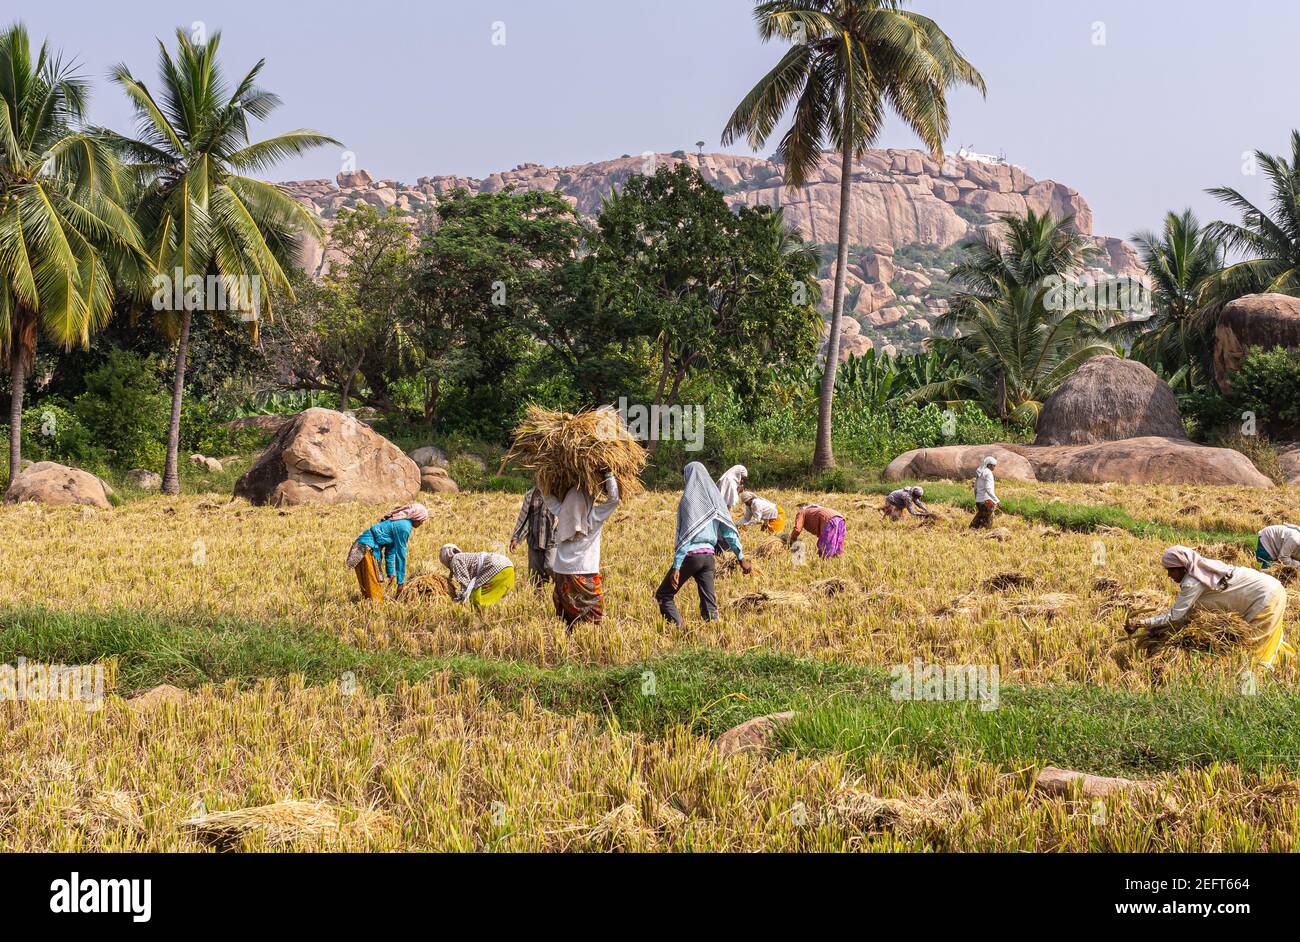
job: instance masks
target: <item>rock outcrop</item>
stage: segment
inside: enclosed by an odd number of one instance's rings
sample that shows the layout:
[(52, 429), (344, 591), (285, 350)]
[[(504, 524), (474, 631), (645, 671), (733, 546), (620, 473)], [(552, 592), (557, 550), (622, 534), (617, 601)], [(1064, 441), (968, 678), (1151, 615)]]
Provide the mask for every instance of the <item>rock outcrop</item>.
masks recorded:
[(982, 455), (991, 453), (1000, 459), (994, 475), (999, 479), (1052, 482), (1158, 484), (1206, 484), (1269, 487), (1273, 483), (1241, 453), (1231, 449), (1201, 446), (1182, 438), (1149, 436), (1085, 445), (1046, 446), (1009, 444), (998, 446), (951, 446), (911, 451), (897, 457), (886, 469), (884, 476), (889, 481), (936, 479), (970, 481)]
[(1279, 462), (1287, 484), (1300, 485), (1300, 444), (1283, 450), (1279, 456)]
[(452, 479), (445, 468), (437, 465), (431, 465), (421, 469), (420, 491), (441, 494), (459, 493), (459, 485)]
[(889, 481), (918, 480), (971, 480), (985, 456), (993, 456), (999, 461), (994, 474), (997, 479), (1021, 481), (1037, 481), (1033, 465), (1028, 459), (1012, 450), (1012, 446), (985, 445), (981, 446), (945, 446), (912, 450), (895, 458), (884, 471), (884, 478)]
[(1213, 359), (1216, 382), (1222, 391), (1231, 392), (1231, 377), (1237, 370), (1251, 347), (1257, 346), (1267, 350), (1277, 347), (1300, 348), (1300, 298), (1278, 294), (1245, 295), (1228, 303), (1220, 314), (1216, 327)]
[(312, 407), (295, 417), (277, 432), (267, 448), (235, 485), (234, 494), (257, 505), (268, 504), (274, 506), (355, 501), (375, 503), (411, 501), (420, 492), (420, 468), (395, 445), (352, 416), (332, 410)]
[(28, 501), (52, 505), (79, 505), (102, 509), (109, 509), (112, 490), (103, 480), (88, 472), (51, 461), (41, 461), (30, 465), (19, 473), (5, 494), (5, 500), (14, 503)]
[(1111, 356), (1099, 356), (1089, 360), (1076, 370), (1044, 404), (1037, 423), (1036, 445), (1079, 445), (1150, 436), (1186, 438), (1177, 400), (1169, 386), (1147, 367), (1139, 362)]

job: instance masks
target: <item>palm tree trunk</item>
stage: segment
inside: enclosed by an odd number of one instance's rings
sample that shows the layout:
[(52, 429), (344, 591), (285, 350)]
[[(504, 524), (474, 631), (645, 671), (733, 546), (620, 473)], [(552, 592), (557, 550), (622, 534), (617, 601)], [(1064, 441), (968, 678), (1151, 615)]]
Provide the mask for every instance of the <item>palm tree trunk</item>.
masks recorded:
[(852, 162), (852, 143), (848, 133), (849, 123), (846, 107), (845, 134), (842, 155), (837, 257), (832, 311), (825, 363), (820, 394), (817, 437), (813, 465), (815, 472), (835, 466), (832, 448), (832, 411), (843, 309), (848, 258), (848, 231)]
[(21, 346), (15, 338), (11, 348), (10, 359), (11, 383), (10, 435), (9, 448), (9, 473), (8, 486), (12, 486), (19, 472), (21, 461), (21, 422), (22, 416), (25, 373)]
[(180, 420), (183, 396), (189, 334), (191, 325), (192, 311), (187, 308), (184, 312), (178, 346), (172, 400), (172, 407), (162, 488), (162, 493), (170, 495), (179, 494), (179, 448)]

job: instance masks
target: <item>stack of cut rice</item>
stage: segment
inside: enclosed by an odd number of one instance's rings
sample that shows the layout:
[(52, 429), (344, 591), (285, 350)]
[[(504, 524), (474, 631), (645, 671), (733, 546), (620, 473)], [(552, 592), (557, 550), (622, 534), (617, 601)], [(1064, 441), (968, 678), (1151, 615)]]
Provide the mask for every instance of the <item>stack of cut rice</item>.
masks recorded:
[(538, 485), (544, 492), (561, 499), (576, 486), (599, 500), (603, 494), (603, 481), (607, 470), (615, 476), (623, 500), (635, 497), (645, 489), (639, 477), (646, 461), (645, 450), (623, 425), (617, 412), (607, 407), (574, 414), (550, 411), (530, 405), (523, 420), (514, 431), (512, 445), (504, 460), (534, 472)]

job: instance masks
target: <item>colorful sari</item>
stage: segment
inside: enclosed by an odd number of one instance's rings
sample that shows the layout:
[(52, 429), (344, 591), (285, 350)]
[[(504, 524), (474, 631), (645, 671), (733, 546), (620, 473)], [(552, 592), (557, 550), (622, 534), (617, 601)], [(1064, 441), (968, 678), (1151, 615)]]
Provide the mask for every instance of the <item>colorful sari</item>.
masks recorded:
[(599, 622), (604, 618), (602, 576), (598, 573), (590, 575), (555, 573), (554, 578), (553, 602), (557, 614), (570, 625), (580, 621)]
[(842, 553), (846, 534), (846, 522), (842, 516), (836, 516), (824, 524), (820, 532), (818, 542), (818, 553), (821, 558), (826, 559), (839, 557)]

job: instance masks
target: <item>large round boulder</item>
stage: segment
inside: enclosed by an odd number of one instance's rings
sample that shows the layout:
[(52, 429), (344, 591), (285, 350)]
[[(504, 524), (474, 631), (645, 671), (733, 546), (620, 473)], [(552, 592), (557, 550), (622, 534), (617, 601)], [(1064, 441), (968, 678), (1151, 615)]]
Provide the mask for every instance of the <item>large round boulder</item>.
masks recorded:
[(1083, 445), (1150, 436), (1179, 439), (1186, 438), (1176, 398), (1169, 386), (1144, 364), (1112, 356), (1100, 356), (1087, 360), (1045, 401), (1038, 419), (1035, 445)]
[(889, 481), (922, 480), (971, 480), (985, 456), (994, 456), (998, 462), (995, 473), (995, 478), (1022, 481), (1036, 481), (1033, 465), (1024, 457), (1001, 445), (979, 445), (975, 446), (946, 446), (918, 449), (906, 452), (894, 459), (884, 471), (884, 478)]
[(277, 432), (269, 445), (235, 485), (234, 494), (257, 505), (268, 504), (274, 506), (355, 501), (375, 503), (410, 501), (418, 495), (421, 483), (420, 468), (395, 445), (357, 419), (334, 410), (311, 408), (294, 417)]
[(1213, 359), (1216, 382), (1222, 391), (1231, 392), (1231, 377), (1238, 369), (1252, 346), (1269, 350), (1275, 347), (1300, 348), (1300, 298), (1280, 294), (1270, 293), (1243, 296), (1228, 303), (1220, 314), (1216, 327)]
[(5, 497), (8, 502), (32, 501), (51, 505), (81, 505), (104, 509), (110, 508), (111, 488), (98, 477), (85, 471), (49, 461), (43, 461), (32, 464), (20, 472), (7, 491)]

